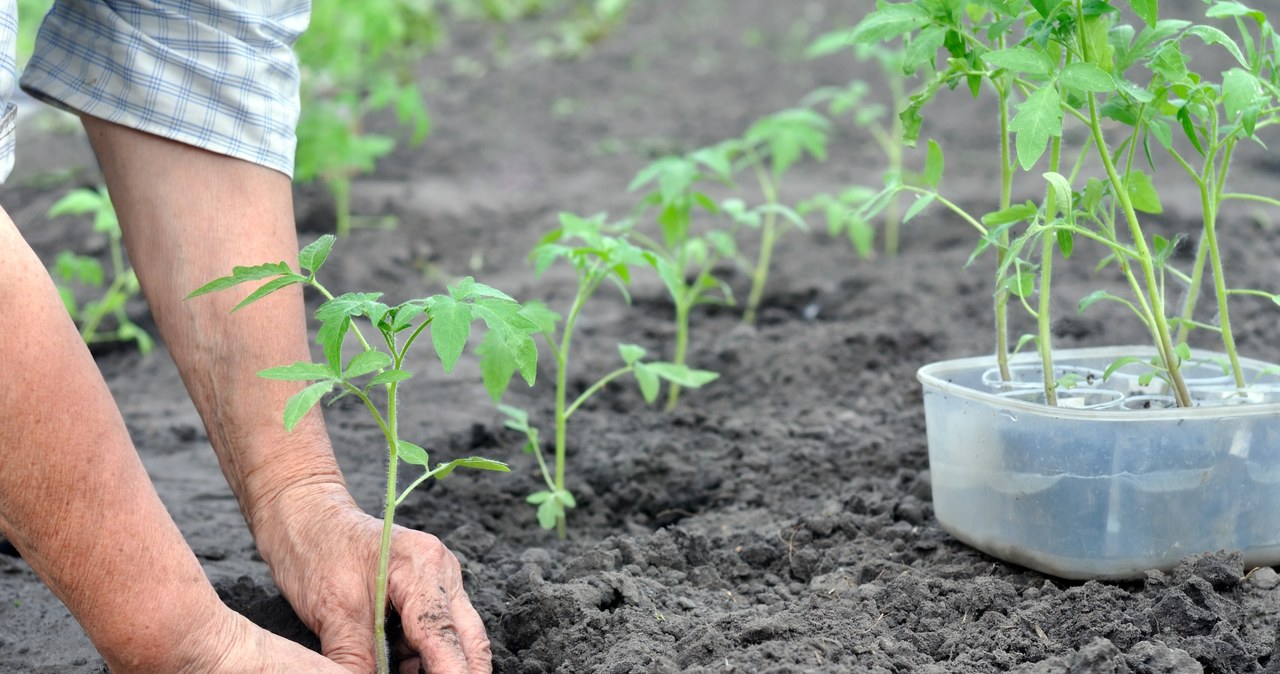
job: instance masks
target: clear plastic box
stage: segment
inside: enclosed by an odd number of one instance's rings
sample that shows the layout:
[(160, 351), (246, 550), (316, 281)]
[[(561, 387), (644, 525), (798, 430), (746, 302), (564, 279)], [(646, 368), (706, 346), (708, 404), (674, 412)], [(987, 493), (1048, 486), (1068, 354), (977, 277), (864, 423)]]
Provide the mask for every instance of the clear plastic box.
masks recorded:
[[(1063, 578), (1138, 578), (1150, 569), (1171, 569), (1186, 555), (1215, 550), (1241, 550), (1247, 567), (1280, 564), (1280, 377), (1271, 364), (1242, 358), (1248, 390), (1241, 392), (1221, 379), (1221, 354), (1197, 351), (1188, 374), (1204, 373), (1190, 382), (1195, 408), (1169, 408), (1165, 383), (1157, 378), (1145, 382), (1141, 367), (1126, 367), (1105, 381), (1092, 377), (1085, 391), (1061, 391), (1059, 408), (1041, 404), (1025, 379), (1007, 385), (991, 381), (992, 356), (937, 362), (920, 369), (918, 377), (923, 385), (934, 508), (941, 526), (956, 538), (995, 557)], [(1065, 367), (1100, 372), (1121, 356), (1153, 357), (1151, 346), (1062, 350), (1055, 354), (1055, 370)], [(1039, 357), (1034, 353), (1015, 356), (1010, 364), (1035, 368)], [(1124, 396), (1104, 395), (1099, 391), (1121, 391)]]

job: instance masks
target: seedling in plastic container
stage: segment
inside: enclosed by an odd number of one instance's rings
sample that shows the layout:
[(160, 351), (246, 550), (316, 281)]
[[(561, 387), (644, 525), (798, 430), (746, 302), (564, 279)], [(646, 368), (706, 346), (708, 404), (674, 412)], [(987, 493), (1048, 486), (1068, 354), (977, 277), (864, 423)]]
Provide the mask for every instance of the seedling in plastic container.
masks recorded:
[[(284, 425), (290, 432), (323, 397), (337, 391), (335, 399), (351, 395), (363, 403), (384, 435), (388, 453), (385, 507), (376, 581), (375, 610), (375, 648), (380, 673), (388, 672), (385, 630), (388, 564), (395, 508), (417, 487), (430, 478), (443, 479), (459, 467), (508, 472), (506, 464), (484, 458), (470, 457), (441, 462), (432, 467), (427, 450), (401, 438), (399, 430), (399, 386), (414, 375), (407, 362), (410, 349), (428, 329), (434, 351), (446, 373), (451, 372), (469, 342), (474, 321), (482, 321), (488, 330), (477, 352), (485, 387), (496, 402), (517, 372), (532, 386), (536, 374), (537, 350), (532, 336), (539, 326), (524, 315), (524, 308), (508, 295), (468, 277), (449, 287), (447, 293), (409, 300), (392, 307), (379, 301), (382, 293), (347, 293), (335, 296), (316, 280), (316, 273), (327, 259), (336, 238), (326, 235), (299, 251), (300, 274), (283, 262), (235, 268), (231, 275), (214, 280), (193, 292), (187, 299), (256, 281), (266, 281), (235, 307), (235, 311), (287, 286), (302, 285), (313, 288), (327, 299), (314, 313), (320, 324), (317, 339), (325, 354), (324, 363), (300, 362), (259, 372), (266, 379), (311, 382), (288, 400), (283, 411)], [(406, 489), (398, 491), (398, 470), (401, 461), (424, 470)], [(343, 346), (352, 334), (359, 343), (360, 352), (344, 363)], [(362, 334), (356, 318), (370, 325), (382, 343), (375, 347)], [(379, 387), (387, 393), (383, 409), (379, 409), (372, 394)]]

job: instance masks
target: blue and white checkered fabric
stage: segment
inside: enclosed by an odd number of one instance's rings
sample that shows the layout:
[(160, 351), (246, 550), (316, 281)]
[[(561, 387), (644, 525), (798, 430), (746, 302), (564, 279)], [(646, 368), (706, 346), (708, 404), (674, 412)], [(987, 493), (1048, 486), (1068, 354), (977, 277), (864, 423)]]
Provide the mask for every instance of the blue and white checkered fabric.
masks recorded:
[(13, 167), (15, 154), (17, 108), (11, 101), (16, 85), (16, 63), (17, 17), (16, 0), (0, 0), (0, 181), (7, 177)]
[(247, 160), (292, 176), (299, 109), (299, 73), (292, 46), (307, 26), (311, 0), (57, 0), (40, 28), (34, 54), (19, 82), (25, 91), (53, 105), (218, 153)]

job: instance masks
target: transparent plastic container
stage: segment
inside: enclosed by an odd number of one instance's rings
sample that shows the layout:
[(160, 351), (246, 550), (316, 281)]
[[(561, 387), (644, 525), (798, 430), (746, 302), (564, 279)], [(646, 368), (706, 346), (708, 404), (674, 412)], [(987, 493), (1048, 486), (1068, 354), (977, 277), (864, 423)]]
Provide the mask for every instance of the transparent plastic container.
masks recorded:
[[(1088, 391), (1061, 391), (1062, 407), (1048, 407), (1023, 387), (993, 384), (988, 373), (995, 359), (989, 356), (937, 362), (920, 369), (918, 377), (923, 385), (934, 508), (942, 527), (961, 541), (998, 558), (1063, 578), (1137, 579), (1150, 569), (1170, 570), (1186, 555), (1217, 550), (1241, 550), (1247, 566), (1280, 565), (1280, 375), (1264, 372), (1274, 365), (1242, 358), (1248, 390), (1240, 391), (1211, 375), (1193, 386), (1194, 408), (1169, 407), (1159, 379), (1139, 385), (1137, 369), (1090, 382)], [(1063, 350), (1055, 354), (1055, 366), (1100, 371), (1122, 356), (1153, 357), (1151, 346)], [(1194, 352), (1194, 360), (1210, 373), (1223, 356), (1211, 352)], [(1013, 365), (1035, 367), (1037, 354), (1022, 354), (1010, 360)], [(1099, 391), (1120, 391), (1114, 404)]]

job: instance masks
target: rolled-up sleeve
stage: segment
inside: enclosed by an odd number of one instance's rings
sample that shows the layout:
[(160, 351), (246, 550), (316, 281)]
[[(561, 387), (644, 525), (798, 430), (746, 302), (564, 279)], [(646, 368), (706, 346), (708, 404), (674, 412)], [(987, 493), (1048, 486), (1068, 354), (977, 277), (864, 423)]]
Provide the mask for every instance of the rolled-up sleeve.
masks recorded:
[(293, 172), (299, 104), (299, 69), (291, 46), (307, 27), (311, 0), (57, 0), (39, 30), (35, 52), (19, 81), (26, 92), (58, 107), (272, 168), (291, 176)]

